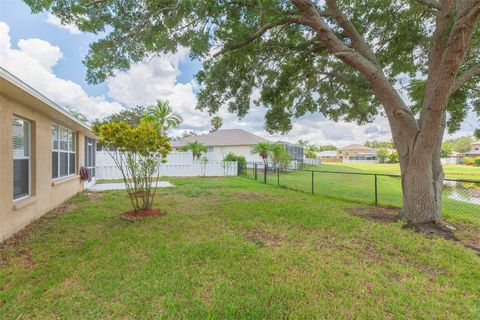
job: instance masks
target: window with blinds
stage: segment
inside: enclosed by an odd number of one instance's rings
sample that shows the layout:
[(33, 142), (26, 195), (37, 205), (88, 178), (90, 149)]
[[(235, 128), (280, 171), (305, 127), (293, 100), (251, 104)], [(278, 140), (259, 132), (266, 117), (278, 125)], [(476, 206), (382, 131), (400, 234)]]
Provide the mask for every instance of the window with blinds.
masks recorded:
[(76, 174), (76, 134), (71, 130), (63, 127), (53, 123), (51, 128), (52, 144), (52, 179), (60, 178)]
[(13, 129), (12, 141), (13, 143), (13, 198), (18, 199), (30, 195), (30, 144), (31, 140), (30, 133), (31, 129), (28, 121), (15, 117), (14, 116), (12, 125)]

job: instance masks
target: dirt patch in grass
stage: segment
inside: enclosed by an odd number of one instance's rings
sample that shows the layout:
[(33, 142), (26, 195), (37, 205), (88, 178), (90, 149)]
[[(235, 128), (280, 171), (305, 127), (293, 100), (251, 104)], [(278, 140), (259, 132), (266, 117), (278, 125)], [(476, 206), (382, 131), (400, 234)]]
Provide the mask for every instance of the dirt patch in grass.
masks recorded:
[(232, 195), (235, 199), (236, 200), (258, 201), (270, 201), (281, 200), (281, 198), (277, 196), (263, 193), (248, 192), (240, 191), (235, 191)]
[(78, 208), (76, 204), (65, 202), (44, 215), (38, 219), (32, 222), (10, 237), (1, 243), (0, 244), (0, 250), (8, 247), (12, 247), (16, 246), (21, 243), (31, 235), (39, 228), (45, 225), (49, 225), (55, 222), (59, 215), (68, 213)]
[(143, 218), (148, 217), (156, 217), (163, 216), (166, 214), (164, 213), (158, 209), (142, 209), (140, 210), (134, 210), (128, 211), (122, 214), (121, 217), (128, 220), (134, 220)]
[(432, 237), (437, 236), (441, 237), (447, 240), (459, 241), (454, 232), (456, 228), (449, 224), (440, 222), (439, 223), (435, 223), (431, 223), (415, 224), (410, 223), (406, 223), (402, 228), (407, 229), (411, 229), (417, 232), (423, 233), (428, 237)]
[[(445, 222), (440, 222), (436, 223), (415, 224), (409, 223), (404, 224), (402, 228), (406, 229), (410, 229), (423, 234), (430, 238), (437, 237), (441, 237), (447, 240), (458, 242), (460, 242), (466, 247), (475, 251), (480, 257), (480, 227), (465, 225), (455, 225)], [(395, 223), (401, 220), (398, 208), (375, 206), (377, 207), (351, 208), (346, 210), (352, 215), (383, 223)], [(461, 237), (457, 236), (458, 233)]]
[(101, 192), (85, 192), (85, 194), (89, 200), (95, 201), (99, 200), (103, 197), (103, 193)]
[(255, 229), (249, 230), (244, 232), (243, 235), (244, 239), (255, 244), (260, 247), (275, 247), (279, 246), (283, 242), (289, 240), (289, 238), (284, 236), (276, 235), (271, 234), (263, 230)]
[(7, 257), (0, 255), (0, 267), (9, 267), (15, 269), (31, 269), (35, 268), (35, 264), (29, 251), (25, 249), (23, 249), (16, 252), (15, 252), (13, 256)]
[(378, 206), (376, 207), (360, 207), (352, 208), (348, 209), (348, 212), (353, 215), (356, 216), (383, 223), (394, 223), (400, 220), (401, 218), (399, 214), (399, 208), (383, 207)]
[(65, 202), (53, 209), (50, 213), (51, 214), (63, 214), (71, 212), (77, 209), (78, 207), (78, 205), (74, 203), (71, 203)]

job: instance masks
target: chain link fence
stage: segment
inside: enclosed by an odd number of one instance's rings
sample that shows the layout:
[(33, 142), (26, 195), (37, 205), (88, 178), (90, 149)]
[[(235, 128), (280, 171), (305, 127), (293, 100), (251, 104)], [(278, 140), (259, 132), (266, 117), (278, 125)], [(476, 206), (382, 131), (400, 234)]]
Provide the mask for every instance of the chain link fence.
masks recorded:
[[(280, 187), (333, 198), (367, 204), (397, 207), (402, 207), (402, 193), (401, 176), (395, 175), (349, 172), (341, 172), (299, 169), (282, 169), (262, 163), (247, 163), (245, 167), (239, 167), (239, 174), (254, 180), (268, 184), (276, 185)], [(480, 223), (480, 181), (444, 179), (444, 184), (442, 200), (442, 214), (444, 218), (469, 223)]]

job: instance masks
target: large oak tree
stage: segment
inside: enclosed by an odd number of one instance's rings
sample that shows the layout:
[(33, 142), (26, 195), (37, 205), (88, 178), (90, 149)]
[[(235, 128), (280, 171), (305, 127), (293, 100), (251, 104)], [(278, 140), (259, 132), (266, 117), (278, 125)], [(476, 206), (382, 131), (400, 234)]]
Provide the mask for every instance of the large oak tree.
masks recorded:
[(441, 194), (444, 174), (440, 162), (441, 144), (446, 126), (451, 131), (457, 130), (470, 107), (480, 114), (480, 29), (479, 24), (480, 0), (270, 0), (183, 1), (179, 0), (26, 0), (34, 12), (49, 10), (65, 23), (75, 23), (81, 30), (101, 34), (101, 39), (93, 43), (86, 59), (87, 78), (92, 84), (104, 81), (117, 70), (127, 70), (131, 64), (148, 58), (157, 53), (175, 51), (178, 46), (189, 47), (192, 58), (203, 60), (203, 69), (196, 75), (203, 88), (198, 94), (198, 108), (214, 113), (223, 105), (241, 117), (250, 110), (252, 91), (259, 90), (261, 95), (254, 102), (267, 108), (266, 130), (284, 132), (290, 130), (292, 119), (310, 112), (319, 112), (334, 120), (340, 119), (362, 123), (373, 121), (378, 114), (388, 117), (394, 142), (400, 156), (403, 192), (402, 216), (415, 223), (440, 220)]

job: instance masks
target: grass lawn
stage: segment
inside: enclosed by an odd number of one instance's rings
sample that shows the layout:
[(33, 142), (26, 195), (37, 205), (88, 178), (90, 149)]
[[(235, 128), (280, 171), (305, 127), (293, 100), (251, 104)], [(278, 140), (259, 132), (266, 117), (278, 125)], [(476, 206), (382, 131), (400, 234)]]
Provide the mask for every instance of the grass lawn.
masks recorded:
[(317, 318), (322, 319), (480, 319), (480, 258), (472, 251), (459, 243), (438, 238), (430, 239), (423, 235), (401, 227), (402, 223), (383, 224), (351, 215), (346, 211), (355, 204), (318, 195), (310, 195), (259, 183), (245, 178), (222, 178), (170, 179), (176, 188), (161, 189), (154, 206), (166, 211), (166, 216), (129, 222), (119, 218), (120, 213), (129, 209), (128, 200), (124, 191), (111, 191), (98, 198), (86, 193), (75, 196), (59, 211), (47, 214), (20, 236), (14, 245), (4, 245), (0, 252), (0, 318), (13, 319), (114, 319), (123, 318), (251, 319)]
[[(333, 163), (324, 162), (323, 164), (314, 167), (319, 170), (337, 171), (358, 172), (362, 172), (382, 174), (391, 174), (400, 175), (400, 169), (399, 164), (391, 164), (387, 163), (377, 164), (345, 163)], [(444, 165), (445, 178), (473, 180), (480, 181), (480, 167), (461, 165)]]
[[(306, 166), (304, 171), (286, 171), (281, 173), (279, 178), (274, 171), (267, 175), (267, 183), (276, 185), (295, 190), (311, 193), (312, 189), (312, 174), (309, 170), (316, 170), (323, 171), (314, 173), (313, 184), (314, 193), (321, 195), (338, 199), (366, 204), (375, 204), (375, 177), (371, 175), (359, 175), (347, 174), (351, 172), (360, 173), (397, 174), (398, 165), (392, 164), (353, 164), (329, 163), (316, 166)], [(442, 205), (442, 217), (448, 221), (480, 225), (480, 179), (477, 183), (460, 183), (456, 185), (446, 185), (443, 190)], [(400, 177), (377, 176), (377, 203), (381, 205), (398, 207), (402, 207), (402, 194), (401, 181)], [(452, 165), (445, 168), (446, 172), (455, 172), (457, 178), (463, 173), (462, 179), (473, 179), (480, 169), (466, 166)], [(247, 175), (251, 178), (255, 177), (253, 168), (248, 168)], [(258, 180), (263, 181), (263, 172), (260, 168), (257, 176)], [(329, 173), (332, 172), (345, 172), (345, 174), (339, 173)]]

